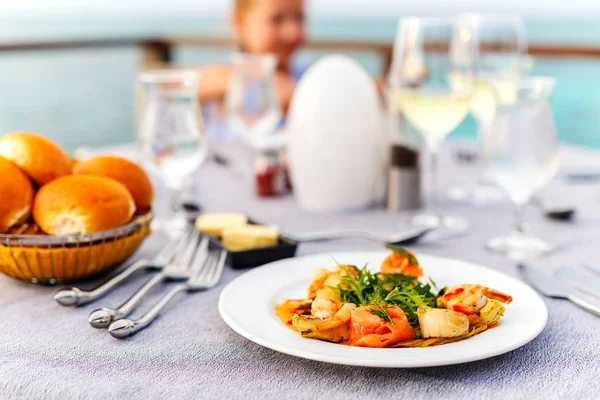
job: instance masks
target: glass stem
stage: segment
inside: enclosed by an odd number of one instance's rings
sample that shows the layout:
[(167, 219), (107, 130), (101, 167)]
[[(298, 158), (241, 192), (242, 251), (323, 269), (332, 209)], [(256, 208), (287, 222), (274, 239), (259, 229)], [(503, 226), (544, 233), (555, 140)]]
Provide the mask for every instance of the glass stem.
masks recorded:
[(430, 169), (430, 189), (428, 203), (428, 209), (430, 210), (431, 214), (438, 218), (441, 222), (442, 217), (439, 211), (439, 195), (438, 186), (439, 182), (438, 177), (438, 150), (434, 147), (429, 147)]
[(517, 233), (523, 234), (527, 232), (528, 228), (527, 224), (524, 222), (523, 215), (523, 211), (524, 205), (522, 204), (515, 204), (514, 211), (515, 220), (515, 224), (514, 228)]
[(181, 211), (182, 205), (182, 190), (178, 189), (168, 188), (168, 209), (167, 213), (169, 218), (173, 218)]

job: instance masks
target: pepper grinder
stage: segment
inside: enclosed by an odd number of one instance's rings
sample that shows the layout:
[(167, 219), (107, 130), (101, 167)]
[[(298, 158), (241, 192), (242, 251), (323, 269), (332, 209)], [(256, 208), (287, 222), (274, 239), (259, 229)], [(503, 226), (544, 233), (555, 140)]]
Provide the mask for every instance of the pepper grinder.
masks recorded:
[(413, 130), (397, 108), (394, 107), (394, 102), (389, 100), (388, 109), (388, 115), (390, 142), (390, 164), (388, 172), (387, 197), (387, 208), (389, 212), (397, 212), (405, 210), (414, 210), (421, 208), (421, 172), (419, 158), (418, 144), (419, 140), (418, 136)]

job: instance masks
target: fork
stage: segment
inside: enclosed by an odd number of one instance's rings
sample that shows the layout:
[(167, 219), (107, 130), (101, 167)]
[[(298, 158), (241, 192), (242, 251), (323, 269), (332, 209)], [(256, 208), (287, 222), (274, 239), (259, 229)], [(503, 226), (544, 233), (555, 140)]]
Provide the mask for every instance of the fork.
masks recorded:
[(141, 270), (162, 269), (173, 257), (180, 238), (169, 241), (165, 247), (151, 260), (139, 260), (127, 267), (121, 272), (95, 288), (91, 290), (87, 291), (74, 287), (59, 290), (53, 297), (61, 306), (80, 306), (96, 300), (102, 297), (136, 273)]
[(185, 291), (190, 293), (213, 288), (219, 282), (225, 262), (227, 253), (226, 250), (212, 250), (206, 260), (196, 259), (192, 268), (192, 274), (186, 283), (176, 285), (163, 297), (145, 314), (140, 318), (136, 320), (124, 319), (119, 319), (111, 323), (108, 329), (109, 333), (114, 337), (119, 339), (123, 339), (134, 334), (150, 325), (159, 314), (164, 307), (178, 294)]
[(191, 276), (191, 270), (192, 262), (195, 257), (202, 257), (206, 258), (209, 240), (207, 237), (203, 237), (199, 245), (198, 240), (201, 234), (196, 228), (190, 227), (175, 250), (175, 256), (171, 263), (167, 264), (162, 271), (150, 279), (127, 300), (120, 306), (115, 309), (105, 307), (95, 310), (89, 315), (88, 320), (91, 326), (98, 329), (107, 328), (111, 322), (129, 315), (147, 293), (160, 283), (169, 280), (177, 281), (186, 280)]

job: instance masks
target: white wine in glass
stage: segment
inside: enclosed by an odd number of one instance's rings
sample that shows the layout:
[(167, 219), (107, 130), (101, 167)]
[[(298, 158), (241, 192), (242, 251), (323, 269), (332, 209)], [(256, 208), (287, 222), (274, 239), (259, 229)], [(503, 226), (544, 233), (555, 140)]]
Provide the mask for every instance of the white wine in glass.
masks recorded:
[(456, 129), (468, 114), (471, 101), (471, 93), (456, 93), (447, 90), (425, 89), (418, 92), (402, 92), (397, 95), (398, 106), (402, 110), (403, 114), (411, 124), (415, 128), (420, 132), (429, 148), (436, 148), (441, 144), (449, 133)]
[(473, 62), (464, 52), (459, 54), (454, 48), (459, 34), (455, 28), (454, 20), (442, 18), (423, 18), (411, 17), (400, 19), (396, 41), (394, 47), (394, 55), (390, 77), (390, 88), (393, 96), (393, 100), (405, 118), (421, 135), (431, 157), (431, 182), (429, 194), (428, 211), (413, 218), (413, 225), (435, 227), (441, 230), (464, 231), (468, 228), (468, 223), (462, 218), (451, 218), (440, 213), (437, 204), (437, 155), (440, 147), (444, 140), (467, 116), (474, 90)]

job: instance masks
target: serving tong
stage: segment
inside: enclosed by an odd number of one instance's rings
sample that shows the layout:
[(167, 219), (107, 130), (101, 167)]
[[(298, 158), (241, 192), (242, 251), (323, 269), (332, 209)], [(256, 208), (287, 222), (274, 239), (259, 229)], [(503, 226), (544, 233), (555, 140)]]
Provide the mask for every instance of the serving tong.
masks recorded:
[(157, 317), (164, 306), (177, 294), (186, 290), (191, 292), (214, 287), (218, 282), (223, 270), (226, 258), (226, 250), (209, 250), (209, 239), (192, 226), (188, 228), (182, 237), (171, 240), (159, 254), (151, 261), (143, 260), (137, 261), (117, 275), (89, 292), (75, 287), (61, 290), (54, 296), (57, 302), (64, 306), (79, 306), (93, 301), (102, 297), (139, 271), (159, 270), (160, 272), (148, 280), (127, 300), (120, 306), (116, 308), (103, 307), (93, 311), (88, 318), (89, 323), (96, 328), (107, 328), (112, 322), (117, 321), (129, 315), (149, 292), (160, 283), (166, 281), (188, 281), (175, 287), (143, 317), (136, 321), (126, 320), (129, 329), (123, 330), (113, 329), (113, 337), (122, 338), (128, 336), (146, 327)]

